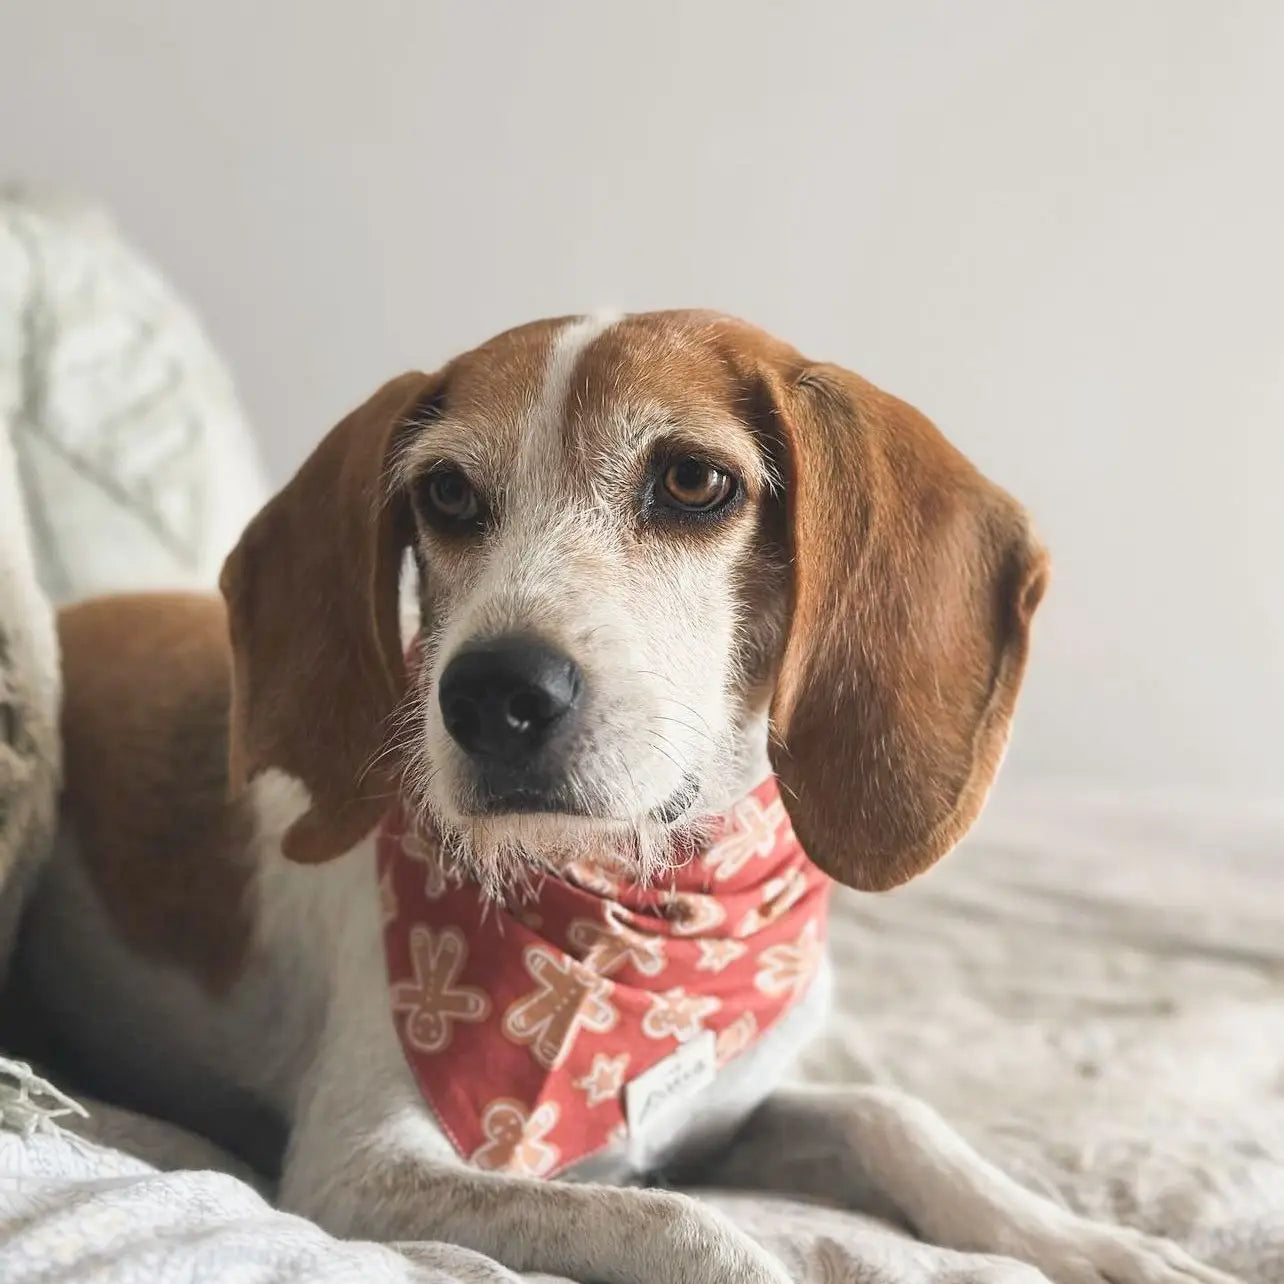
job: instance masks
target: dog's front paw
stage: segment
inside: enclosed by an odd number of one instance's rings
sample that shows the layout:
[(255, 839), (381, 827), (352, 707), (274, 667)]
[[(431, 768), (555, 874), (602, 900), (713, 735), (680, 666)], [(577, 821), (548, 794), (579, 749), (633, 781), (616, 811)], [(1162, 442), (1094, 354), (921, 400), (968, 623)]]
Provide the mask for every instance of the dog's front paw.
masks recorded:
[(1199, 1262), (1177, 1244), (1127, 1228), (1098, 1223), (1079, 1218), (1068, 1218), (1066, 1224), (1029, 1234), (1021, 1244), (1004, 1248), (1041, 1269), (1056, 1284), (1243, 1284), (1236, 1278)]
[(648, 1207), (648, 1237), (645, 1272), (640, 1272), (639, 1284), (791, 1284), (791, 1277), (781, 1261), (749, 1237), (721, 1213), (687, 1195), (666, 1191), (645, 1192)]

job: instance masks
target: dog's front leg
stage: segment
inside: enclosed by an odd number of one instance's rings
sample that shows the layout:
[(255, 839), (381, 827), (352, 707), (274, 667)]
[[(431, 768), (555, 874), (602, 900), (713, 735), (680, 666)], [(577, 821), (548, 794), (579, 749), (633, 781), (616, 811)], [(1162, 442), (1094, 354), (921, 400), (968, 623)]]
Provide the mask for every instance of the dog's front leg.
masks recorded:
[(538, 1271), (601, 1284), (789, 1284), (783, 1264), (717, 1212), (689, 1197), (671, 1192), (547, 1181), (482, 1171), (463, 1165), (418, 1104), (381, 1103), (371, 1096), (357, 1104), (349, 1098), (345, 1109), (307, 1111), (293, 1130), (280, 1193), (281, 1206), (310, 1218), (335, 1235), (393, 1242), (439, 1240), (477, 1251), (516, 1271)]
[(1199, 1264), (1177, 1245), (1124, 1228), (1090, 1221), (1022, 1187), (983, 1158), (926, 1103), (894, 1088), (872, 1087), (795, 1089), (770, 1098), (751, 1118), (727, 1151), (698, 1173), (701, 1181), (814, 1196), (906, 1223), (919, 1237), (944, 1247), (1007, 1256), (1032, 1264), (1058, 1284), (1232, 1284), (1230, 1276)]

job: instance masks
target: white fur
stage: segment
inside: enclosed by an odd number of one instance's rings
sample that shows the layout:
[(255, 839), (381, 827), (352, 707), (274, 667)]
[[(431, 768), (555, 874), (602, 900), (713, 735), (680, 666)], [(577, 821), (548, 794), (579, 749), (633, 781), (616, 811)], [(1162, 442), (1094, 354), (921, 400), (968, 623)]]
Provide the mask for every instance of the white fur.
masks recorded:
[[(1228, 1284), (1171, 1245), (1083, 1219), (1022, 1188), (978, 1156), (927, 1105), (892, 1089), (867, 1087), (821, 1092), (779, 1090), (792, 1056), (824, 1019), (828, 972), (766, 1037), (723, 1070), (671, 1132), (587, 1160), (567, 1181), (538, 1181), (470, 1169), (436, 1125), (404, 1059), (390, 1015), (371, 837), (327, 865), (299, 867), (281, 855), (281, 837), (310, 801), (298, 782), (270, 770), (251, 785), (255, 830), (254, 938), (245, 970), (230, 993), (217, 999), (174, 969), (138, 958), (119, 940), (66, 839), (33, 908), (31, 967), (52, 1017), (84, 1058), (149, 1106), (246, 1146), (262, 1119), (246, 1103), (274, 1108), (289, 1131), (279, 1200), (336, 1233), (390, 1240), (443, 1239), (489, 1254), (510, 1267), (616, 1284), (787, 1284), (782, 1264), (713, 1210), (679, 1193), (626, 1186), (666, 1168), (706, 1182), (776, 1188), (889, 1216), (943, 1248), (1010, 1255), (1036, 1270), (979, 1257), (970, 1271), (954, 1257), (929, 1257), (922, 1279), (1032, 1284), (1042, 1272), (1058, 1284)], [(601, 813), (572, 831), (598, 844), (641, 829), (640, 817), (693, 768), (701, 771), (701, 808), (719, 805), (766, 773), (766, 725), (761, 713), (737, 723), (729, 708), (736, 606), (723, 561), (672, 554), (638, 562), (601, 497), (568, 488), (557, 428), (572, 388), (576, 356), (610, 321), (572, 324), (554, 342), (541, 398), (528, 413), (522, 456), (511, 462), (504, 527), (484, 554), (457, 565), (407, 726), (423, 757), (414, 784), (422, 800), (484, 860), (539, 840), (539, 823), (507, 819), (489, 834), (466, 821), (467, 783), (432, 698), (438, 676), (454, 649), (480, 632), (532, 626), (575, 653), (601, 692), (593, 752), (578, 764), (585, 793)], [(690, 712), (661, 755), (646, 735), (670, 706)]]
[[(614, 323), (605, 316), (568, 323), (554, 338), (540, 396), (530, 408), (517, 408), (519, 449), (511, 458), (495, 458), (486, 425), (432, 424), (401, 468), (411, 474), (426, 461), (456, 463), (490, 490), (501, 519), (485, 541), (466, 553), (442, 549), (427, 530), (420, 533), (429, 562), (449, 567), (440, 580), (426, 666), (419, 676), (417, 708), (408, 722), (408, 793), (428, 812), (473, 876), (489, 882), (515, 877), (529, 866), (530, 852), (581, 840), (590, 849), (632, 851), (643, 876), (655, 873), (670, 849), (674, 831), (647, 818), (694, 774), (701, 779), (692, 814), (716, 813), (766, 773), (765, 753), (744, 762), (728, 695), (734, 676), (738, 603), (731, 572), (751, 532), (743, 528), (714, 552), (691, 552), (679, 541), (640, 543), (633, 534), (633, 515), (617, 493), (665, 424), (651, 407), (621, 403), (600, 430), (620, 447), (593, 463), (595, 485), (578, 486), (562, 433), (580, 354)], [(530, 815), (492, 820), (472, 814), (467, 758), (446, 732), (435, 696), (442, 673), (459, 649), (472, 641), (511, 632), (533, 632), (576, 659), (595, 698), (569, 776), (593, 824)]]

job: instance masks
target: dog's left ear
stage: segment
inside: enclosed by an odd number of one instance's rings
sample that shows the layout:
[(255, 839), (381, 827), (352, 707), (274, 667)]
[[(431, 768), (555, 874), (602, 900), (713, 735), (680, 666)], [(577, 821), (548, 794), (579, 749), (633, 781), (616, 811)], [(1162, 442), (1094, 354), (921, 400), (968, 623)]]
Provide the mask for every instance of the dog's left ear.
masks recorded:
[(396, 790), (398, 765), (384, 754), (391, 716), (406, 688), (398, 619), (398, 584), (403, 553), (414, 534), (408, 499), (389, 480), (398, 441), (439, 398), (444, 376), (409, 373), (389, 382), (330, 431), (292, 479), (253, 520), (224, 565), (220, 585), (228, 606), (234, 668), (229, 769), (233, 791), (271, 767), (302, 781), (312, 806), (286, 833), (282, 850), (293, 860), (311, 864), (343, 854), (375, 826)]
[(776, 359), (766, 377), (771, 431), (780, 449), (793, 575), (790, 620), (772, 708), (773, 761), (794, 826), (813, 860), (840, 881), (863, 890), (883, 890), (905, 882), (946, 854), (976, 819), (999, 765), (1026, 661), (1031, 620), (1048, 583), (1048, 560), (1019, 504), (979, 474), (919, 412), (841, 368), (794, 361)]

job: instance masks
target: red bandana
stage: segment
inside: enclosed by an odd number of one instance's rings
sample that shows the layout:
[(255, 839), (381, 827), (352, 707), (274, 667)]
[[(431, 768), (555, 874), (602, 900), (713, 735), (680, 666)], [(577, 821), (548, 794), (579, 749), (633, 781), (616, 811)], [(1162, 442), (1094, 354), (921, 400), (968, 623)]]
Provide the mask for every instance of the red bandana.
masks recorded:
[(461, 1156), (484, 1168), (544, 1177), (552, 1175), (638, 1130), (654, 1106), (696, 1087), (759, 1038), (805, 990), (819, 965), (831, 883), (807, 858), (793, 832), (774, 778), (769, 778), (718, 820), (710, 847), (656, 887), (642, 887), (582, 862), (544, 880), (537, 892), (511, 906), (486, 903), (477, 885), (446, 877), (437, 843), (409, 829), (400, 807), (388, 816), (379, 833), (377, 857), (392, 1008), (405, 1055), (425, 1098)]

